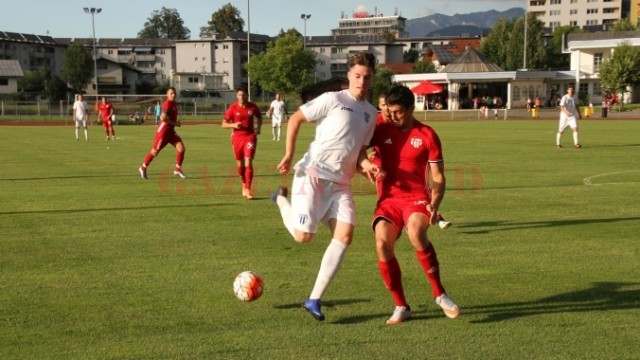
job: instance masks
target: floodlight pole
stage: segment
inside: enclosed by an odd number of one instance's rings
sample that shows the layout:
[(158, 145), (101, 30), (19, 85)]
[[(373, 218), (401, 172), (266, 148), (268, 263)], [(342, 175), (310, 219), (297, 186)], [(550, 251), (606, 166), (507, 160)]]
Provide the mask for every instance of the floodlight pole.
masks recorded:
[(307, 49), (306, 48), (306, 29), (307, 21), (311, 16), (311, 14), (301, 14), (301, 18), (304, 22), (304, 31), (303, 44), (303, 48)]
[(250, 60), (250, 0), (247, 0), (247, 58), (247, 70), (246, 68), (247, 74), (247, 91), (248, 101), (251, 101), (251, 93), (250, 72), (249, 68)]
[(102, 8), (89, 8), (85, 7), (84, 10), (85, 13), (90, 13), (92, 19), (93, 41), (93, 46), (94, 68), (94, 75), (95, 87), (95, 91), (96, 105), (98, 102), (98, 86), (97, 63), (97, 54), (95, 30), (95, 26), (94, 15), (101, 12)]

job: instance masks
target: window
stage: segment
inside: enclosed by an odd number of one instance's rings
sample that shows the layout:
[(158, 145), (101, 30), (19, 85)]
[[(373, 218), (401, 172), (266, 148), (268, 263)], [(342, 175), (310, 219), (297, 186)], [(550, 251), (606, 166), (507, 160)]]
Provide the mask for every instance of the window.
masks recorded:
[(593, 8), (591, 9), (587, 9), (587, 14), (596, 14), (598, 13), (598, 9), (597, 8)]
[(593, 63), (593, 72), (596, 73), (599, 71), (599, 66), (602, 64), (603, 60), (603, 53), (596, 53), (594, 54)]
[(594, 83), (593, 84), (593, 94), (596, 95), (602, 95), (602, 87), (600, 82), (596, 82)]
[(229, 47), (229, 45), (228, 44), (224, 44), (223, 47), (223, 49), (228, 49)]
[(561, 15), (561, 11), (559, 10), (551, 10), (550, 12), (550, 16), (559, 16)]
[(191, 83), (199, 83), (199, 77), (188, 77), (188, 82)]
[(578, 11), (577, 9), (570, 9), (570, 15), (575, 15), (579, 12)]
[(550, 5), (559, 5), (561, 4), (561, 0), (551, 0), (550, 3)]
[(571, 26), (576, 27), (578, 26), (577, 21), (570, 21), (569, 24)]
[(588, 83), (580, 83), (579, 88), (578, 94), (579, 98), (584, 98), (582, 97), (588, 96)]
[(0, 86), (8, 86), (8, 78), (0, 78)]
[(520, 100), (520, 87), (518, 86), (514, 86), (513, 89), (513, 100), (516, 101)]
[(549, 27), (553, 29), (557, 27), (561, 26), (561, 23), (558, 21), (554, 22), (551, 22), (549, 23)]
[(592, 20), (588, 20), (586, 21), (586, 25), (598, 25), (598, 20), (596, 19)]
[(599, 0), (587, 0), (587, 3), (594, 3), (598, 1)]
[(577, 3), (577, 0), (571, 0), (570, 3), (573, 4)]

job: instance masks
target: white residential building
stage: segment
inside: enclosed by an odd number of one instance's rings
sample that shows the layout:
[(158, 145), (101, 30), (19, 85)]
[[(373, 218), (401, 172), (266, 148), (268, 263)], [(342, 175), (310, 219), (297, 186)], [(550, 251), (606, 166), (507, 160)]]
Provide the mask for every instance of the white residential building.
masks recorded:
[(630, 10), (630, 0), (528, 0), (527, 5), (527, 12), (535, 14), (538, 19), (544, 23), (544, 26), (552, 29), (561, 26), (571, 26), (580, 28), (602, 26), (609, 26), (622, 18), (628, 18)]

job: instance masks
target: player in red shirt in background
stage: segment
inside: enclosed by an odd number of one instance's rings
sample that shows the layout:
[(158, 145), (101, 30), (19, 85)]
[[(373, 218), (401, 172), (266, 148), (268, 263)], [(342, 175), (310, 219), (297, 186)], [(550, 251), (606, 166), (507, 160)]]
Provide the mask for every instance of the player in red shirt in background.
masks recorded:
[[(222, 122), (222, 127), (228, 129), (233, 129), (231, 140), (234, 154), (237, 165), (237, 172), (241, 178), (242, 182), (242, 195), (251, 201), (254, 197), (251, 187), (254, 175), (253, 162), (257, 147), (257, 137), (260, 133), (262, 124), (262, 115), (260, 110), (256, 104), (248, 101), (248, 95), (247, 91), (243, 86), (236, 89), (236, 96), (237, 102), (233, 104), (227, 109)], [(254, 118), (257, 118), (257, 127), (254, 123)]]
[(107, 101), (106, 97), (102, 97), (102, 101), (99, 107), (99, 112), (102, 118), (102, 122), (105, 130), (106, 138), (105, 140), (109, 140), (111, 133), (112, 140), (115, 140), (115, 133), (112, 122), (114, 113), (113, 105)]
[(373, 228), (375, 232), (379, 271), (387, 288), (391, 293), (396, 306), (393, 315), (387, 320), (387, 324), (396, 324), (411, 318), (411, 311), (404, 294), (400, 267), (394, 252), (394, 246), (401, 234), (402, 228), (406, 229), (409, 239), (416, 251), (416, 256), (430, 283), (435, 301), (442, 309), (447, 317), (454, 319), (459, 315), (459, 308), (447, 295), (440, 279), (439, 264), (433, 244), (427, 238), (428, 226), (437, 224), (437, 212), (445, 192), (446, 182), (441, 144), (437, 134), (432, 128), (417, 121), (413, 115), (414, 107), (414, 95), (406, 86), (396, 86), (389, 91), (385, 99), (390, 121), (377, 125), (371, 144), (377, 147), (381, 158), (382, 168), (386, 175), (383, 179), (381, 193), (374, 215)]
[(162, 105), (160, 122), (156, 129), (155, 138), (151, 150), (146, 156), (142, 165), (139, 169), (139, 173), (143, 179), (147, 180), (147, 167), (163, 148), (168, 144), (172, 145), (177, 149), (175, 173), (173, 174), (183, 179), (187, 179), (181, 169), (186, 149), (182, 140), (179, 135), (175, 132), (175, 126), (180, 127), (182, 123), (178, 119), (178, 106), (175, 101), (176, 91), (174, 87), (170, 87), (166, 94), (167, 98)]

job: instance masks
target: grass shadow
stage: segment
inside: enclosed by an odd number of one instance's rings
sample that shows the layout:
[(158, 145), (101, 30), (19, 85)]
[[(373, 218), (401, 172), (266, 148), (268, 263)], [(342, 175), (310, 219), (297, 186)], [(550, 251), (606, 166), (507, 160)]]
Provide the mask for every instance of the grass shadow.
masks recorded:
[(469, 321), (472, 323), (489, 323), (510, 320), (523, 317), (561, 313), (572, 313), (636, 309), (640, 308), (640, 289), (625, 289), (632, 287), (638, 287), (640, 283), (602, 282), (597, 282), (587, 289), (559, 294), (533, 301), (504, 303), (469, 307), (463, 307), (461, 313), (469, 315), (484, 315), (483, 319)]

